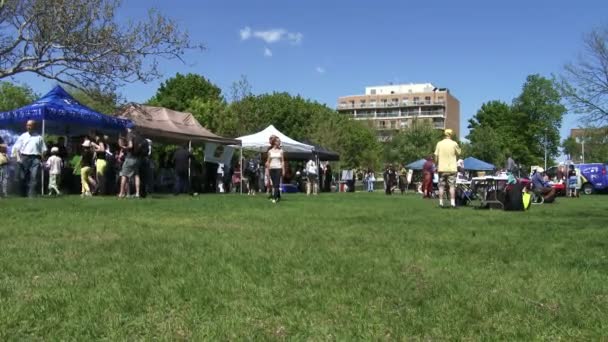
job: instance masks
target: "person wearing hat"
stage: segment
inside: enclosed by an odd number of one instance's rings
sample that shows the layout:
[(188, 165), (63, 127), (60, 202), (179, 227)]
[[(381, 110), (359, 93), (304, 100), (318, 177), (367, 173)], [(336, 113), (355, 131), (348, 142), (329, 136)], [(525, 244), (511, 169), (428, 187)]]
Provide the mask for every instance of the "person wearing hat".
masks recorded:
[(85, 140), (82, 145), (83, 149), (82, 154), (82, 158), (80, 163), (81, 167), (81, 197), (92, 197), (91, 185), (94, 190), (96, 187), (96, 181), (94, 177), (94, 168), (93, 170), (94, 162), (94, 153), (92, 148), (92, 144), (89, 138), (85, 138)]
[(461, 154), (461, 150), (457, 142), (452, 140), (453, 132), (450, 128), (444, 130), (444, 139), (437, 143), (434, 154), (437, 162), (437, 171), (439, 175), (439, 203), (440, 207), (444, 207), (443, 198), (446, 184), (449, 188), (450, 198), (450, 203), (452, 208), (456, 208), (456, 203), (455, 199), (456, 193), (456, 177), (458, 170), (457, 160), (459, 155)]
[(531, 180), (532, 184), (532, 190), (536, 193), (544, 197), (544, 203), (552, 203), (555, 199), (556, 191), (549, 183), (545, 181), (544, 176), (545, 171), (542, 167), (538, 167), (535, 171), (533, 175)]
[(59, 189), (63, 165), (63, 161), (59, 155), (60, 151), (58, 147), (51, 147), (51, 155), (46, 162), (46, 166), (49, 171), (49, 175), (48, 194), (51, 195), (62, 195)]

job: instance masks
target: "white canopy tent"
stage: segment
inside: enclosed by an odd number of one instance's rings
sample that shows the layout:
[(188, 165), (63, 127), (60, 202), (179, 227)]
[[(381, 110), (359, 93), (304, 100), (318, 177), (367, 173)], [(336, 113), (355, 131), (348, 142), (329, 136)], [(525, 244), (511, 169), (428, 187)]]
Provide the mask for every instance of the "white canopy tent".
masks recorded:
[(282, 148), (287, 152), (311, 152), (314, 150), (314, 146), (308, 145), (297, 141), (287, 136), (281, 132), (272, 125), (270, 125), (260, 132), (249, 135), (236, 138), (236, 139), (241, 141), (241, 145), (243, 149), (251, 150), (261, 152), (266, 152), (269, 146), (269, 138), (273, 135), (277, 136), (281, 141)]

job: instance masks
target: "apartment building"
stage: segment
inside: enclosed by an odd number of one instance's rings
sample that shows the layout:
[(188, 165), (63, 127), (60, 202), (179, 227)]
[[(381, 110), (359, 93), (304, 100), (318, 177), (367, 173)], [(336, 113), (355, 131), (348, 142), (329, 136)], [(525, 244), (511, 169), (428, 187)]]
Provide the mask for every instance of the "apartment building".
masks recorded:
[(389, 85), (366, 87), (364, 95), (343, 96), (338, 99), (338, 112), (342, 114), (347, 115), (355, 120), (364, 120), (374, 127), (378, 133), (379, 140), (384, 141), (390, 140), (392, 135), (400, 130), (410, 126), (414, 120), (420, 120), (428, 122), (438, 129), (451, 128), (459, 138), (460, 118), (460, 105), (459, 100), (452, 96), (447, 88), (439, 88), (430, 83), (410, 84)]

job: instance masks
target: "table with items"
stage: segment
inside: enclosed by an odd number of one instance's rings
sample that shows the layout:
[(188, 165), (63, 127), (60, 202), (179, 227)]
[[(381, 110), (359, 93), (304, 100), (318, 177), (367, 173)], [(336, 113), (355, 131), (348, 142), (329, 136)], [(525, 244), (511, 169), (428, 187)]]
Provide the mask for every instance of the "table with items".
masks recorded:
[(504, 204), (499, 197), (504, 197), (504, 193), (508, 182), (508, 177), (500, 176), (486, 176), (482, 177), (475, 177), (471, 179), (470, 187), (472, 191), (480, 200), (480, 207), (484, 208), (496, 205), (496, 206), (504, 209)]

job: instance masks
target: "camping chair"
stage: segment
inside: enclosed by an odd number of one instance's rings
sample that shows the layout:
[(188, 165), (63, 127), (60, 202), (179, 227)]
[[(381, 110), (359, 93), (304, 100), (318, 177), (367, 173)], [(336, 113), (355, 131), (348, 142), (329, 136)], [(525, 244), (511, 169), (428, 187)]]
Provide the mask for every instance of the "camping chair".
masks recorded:
[(544, 197), (540, 191), (540, 189), (535, 189), (533, 183), (530, 183), (530, 197), (531, 195), (530, 203), (533, 204), (543, 204), (544, 202)]

